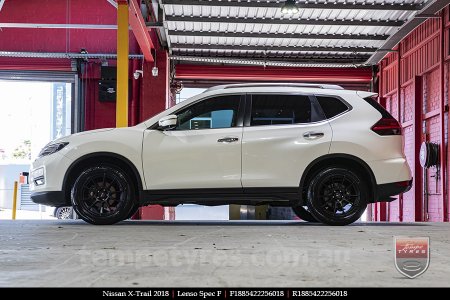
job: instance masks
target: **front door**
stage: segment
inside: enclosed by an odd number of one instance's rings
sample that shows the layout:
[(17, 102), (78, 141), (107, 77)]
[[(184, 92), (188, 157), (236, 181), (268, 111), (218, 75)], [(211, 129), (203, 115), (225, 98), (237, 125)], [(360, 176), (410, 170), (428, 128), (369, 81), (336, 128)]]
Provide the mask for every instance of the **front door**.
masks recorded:
[(218, 188), (241, 188), (241, 147), (243, 127), (239, 112), (241, 101), (241, 95), (227, 95), (205, 99), (190, 105), (176, 113), (178, 120), (178, 126), (172, 130), (163, 131), (159, 130), (148, 130), (144, 133), (143, 148), (143, 167), (147, 188), (151, 190)]
[(246, 113), (246, 117), (243, 137), (242, 154), (242, 184), (244, 188), (293, 187), (299, 187), (301, 176), (306, 167), (315, 159), (329, 152), (332, 135), (332, 131), (328, 122), (324, 120), (323, 115), (314, 98), (304, 95), (280, 94), (252, 94), (250, 102), (251, 109), (250, 113)]

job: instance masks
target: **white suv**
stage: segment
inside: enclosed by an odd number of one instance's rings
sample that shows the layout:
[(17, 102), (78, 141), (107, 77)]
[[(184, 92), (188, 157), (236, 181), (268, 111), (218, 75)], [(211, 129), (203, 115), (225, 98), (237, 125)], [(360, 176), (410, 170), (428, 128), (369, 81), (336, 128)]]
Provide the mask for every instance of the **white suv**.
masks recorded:
[(375, 93), (345, 90), (337, 86), (313, 84), (236, 84), (212, 88), (161, 113), (134, 127), (96, 130), (74, 134), (52, 142), (45, 147), (34, 162), (31, 169), (32, 196), (33, 202), (54, 206), (73, 206), (77, 214), (87, 222), (95, 224), (112, 224), (125, 219), (134, 214), (139, 206), (154, 204), (173, 206), (185, 203), (208, 205), (238, 204), (253, 205), (291, 206), (300, 218), (311, 222), (318, 221), (332, 225), (346, 225), (359, 219), (369, 203), (394, 200), (393, 196), (410, 189), (412, 182), (410, 170), (404, 155), (402, 143), (402, 130), (398, 122), (373, 99)]

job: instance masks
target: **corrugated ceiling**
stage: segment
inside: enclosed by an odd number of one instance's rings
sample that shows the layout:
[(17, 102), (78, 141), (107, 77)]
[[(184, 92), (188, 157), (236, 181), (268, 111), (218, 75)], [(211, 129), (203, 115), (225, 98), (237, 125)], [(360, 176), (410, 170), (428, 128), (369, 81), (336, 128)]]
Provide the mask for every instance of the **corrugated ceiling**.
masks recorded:
[(285, 1), (277, 0), (160, 0), (165, 17), (164, 23), (172, 56), (186, 60), (190, 57), (197, 58), (207, 58), (212, 61), (220, 62), (221, 58), (231, 58), (247, 60), (261, 60), (274, 61), (287, 60), (291, 63), (305, 64), (309, 59), (311, 65), (321, 64), (350, 65), (364, 65), (374, 53), (389, 49), (381, 49), (385, 41), (427, 4), (428, 0), (335, 0), (297, 1), (300, 12), (291, 16), (282, 14), (281, 7)]

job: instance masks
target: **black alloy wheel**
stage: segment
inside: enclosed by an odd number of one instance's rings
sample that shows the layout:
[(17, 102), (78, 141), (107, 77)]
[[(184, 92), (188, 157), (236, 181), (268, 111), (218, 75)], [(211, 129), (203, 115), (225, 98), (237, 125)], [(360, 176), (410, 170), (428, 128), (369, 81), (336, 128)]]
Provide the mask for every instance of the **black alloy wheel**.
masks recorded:
[(134, 206), (135, 189), (130, 176), (119, 168), (113, 165), (100, 165), (85, 169), (76, 180), (71, 191), (71, 200), (74, 209), (83, 220), (92, 224), (100, 225), (113, 224), (125, 219), (131, 212)]
[(341, 167), (330, 167), (319, 172), (310, 183), (308, 189), (308, 199), (307, 203), (309, 212), (319, 221), (329, 225), (345, 225), (350, 224), (358, 220), (364, 212), (367, 206), (368, 192), (367, 183), (362, 180), (359, 174), (351, 170), (345, 169)]

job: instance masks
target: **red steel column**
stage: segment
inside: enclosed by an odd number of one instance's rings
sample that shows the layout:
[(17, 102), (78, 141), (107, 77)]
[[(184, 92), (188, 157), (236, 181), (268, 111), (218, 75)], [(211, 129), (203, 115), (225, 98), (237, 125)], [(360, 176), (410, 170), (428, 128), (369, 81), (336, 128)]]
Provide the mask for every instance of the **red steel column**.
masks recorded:
[(414, 98), (413, 113), (414, 149), (414, 161), (413, 186), (415, 198), (415, 221), (424, 221), (423, 202), (422, 173), (422, 168), (420, 164), (419, 157), (420, 148), (422, 141), (422, 115), (423, 93), (423, 82), (421, 76), (414, 76)]
[(133, 126), (139, 123), (140, 100), (140, 87), (142, 79), (142, 75), (138, 79), (134, 79), (133, 74), (136, 70), (140, 70), (141, 68), (141, 61), (139, 60), (132, 60), (131, 63), (131, 68), (130, 77), (132, 81), (131, 86), (131, 92), (129, 116), (129, 126)]
[[(398, 107), (398, 120), (401, 125), (402, 125), (402, 119), (401, 98), (401, 93), (402, 79), (401, 58), (401, 44), (399, 44), (398, 47), (398, 64), (397, 66), (398, 70), (397, 75), (398, 73), (397, 80), (397, 88), (398, 86), (397, 94), (397, 98), (398, 104), (397, 109)], [(400, 194), (398, 198), (399, 204), (399, 210), (398, 208), (399, 214), (399, 221), (403, 223), (403, 194)]]
[(144, 76), (142, 80), (141, 93), (141, 106), (140, 119), (143, 121), (161, 112), (166, 109), (168, 102), (170, 89), (169, 80), (169, 74), (170, 76), (168, 53), (163, 49), (159, 49), (158, 45), (156, 45), (156, 54), (155, 59), (158, 70), (158, 76), (154, 77), (152, 74), (152, 70), (155, 65), (153, 62), (144, 62)]
[[(379, 221), (389, 221), (387, 212), (389, 203), (385, 202), (379, 202), (379, 211), (380, 209)], [(382, 97), (379, 97), (379, 101), (380, 105), (386, 108), (386, 98)]]
[[(383, 61), (381, 61), (380, 64), (380, 77), (379, 86), (378, 101), (385, 109), (386, 107), (386, 98), (384, 98), (384, 94), (383, 77)], [(382, 206), (382, 203), (378, 202), (379, 203), (374, 203), (373, 206), (375, 209), (375, 217), (374, 221), (384, 221), (381, 217), (381, 212), (384, 210)], [(377, 213), (380, 212), (380, 214)]]
[(440, 116), (441, 132), (440, 155), (440, 161), (441, 183), (441, 192), (443, 207), (443, 221), (446, 222), (448, 221), (448, 203), (447, 196), (446, 173), (447, 159), (446, 154), (445, 131), (445, 80), (444, 76), (445, 56), (445, 24), (446, 24), (444, 16), (445, 16), (444, 9), (441, 13), (441, 25), (440, 32), (441, 30), (440, 39), (441, 43), (440, 54), (440, 90)]
[[(154, 40), (156, 55), (154, 55), (155, 62), (150, 62), (144, 61), (143, 70), (144, 75), (142, 79), (141, 90), (140, 113), (140, 122), (144, 121), (149, 118), (165, 110), (167, 106), (170, 89), (169, 80), (170, 72), (168, 54), (166, 50), (160, 47), (159, 43), (157, 42), (155, 34), (152, 31), (151, 35)], [(166, 219), (166, 214), (169, 219), (174, 219), (174, 210), (170, 209), (165, 214), (166, 210), (162, 206), (156, 205), (149, 205), (151, 206), (141, 207), (139, 211), (140, 220), (162, 220)], [(155, 66), (158, 68), (158, 75), (153, 77), (152, 70)]]

